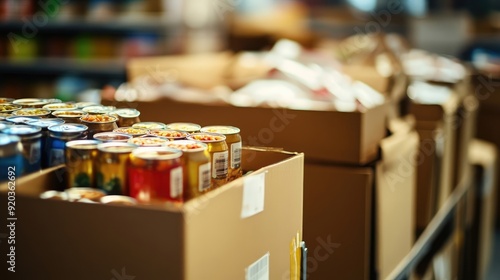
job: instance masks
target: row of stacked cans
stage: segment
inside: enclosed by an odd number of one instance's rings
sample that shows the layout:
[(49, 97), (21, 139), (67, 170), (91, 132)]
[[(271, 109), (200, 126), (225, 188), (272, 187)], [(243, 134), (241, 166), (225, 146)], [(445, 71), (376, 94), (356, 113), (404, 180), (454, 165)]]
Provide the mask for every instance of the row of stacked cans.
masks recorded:
[[(28, 138), (20, 141), (23, 145), (15, 152), (24, 154), (24, 164), (31, 167), (27, 173), (66, 162), (69, 173), (68, 188), (97, 188), (104, 194), (129, 195), (143, 202), (156, 200), (185, 201), (218, 187), (241, 176), (241, 139), (238, 128), (230, 126), (212, 126), (202, 127), (198, 124), (186, 123), (176, 123), (166, 124), (155, 122), (141, 122), (139, 118), (140, 112), (135, 109), (121, 109), (89, 103), (63, 103), (55, 99), (48, 100), (30, 98), (14, 100), (0, 98), (0, 116), (5, 124), (0, 127), (1, 133), (14, 131), (31, 130), (32, 134)], [(142, 155), (134, 150), (139, 147), (153, 149), (177, 149), (181, 153), (162, 157), (165, 152), (157, 151)], [(178, 155), (182, 168), (173, 169), (167, 177), (161, 177), (168, 161), (174, 160)], [(159, 168), (157, 173), (151, 170), (145, 175), (145, 168)], [(169, 192), (158, 192), (163, 184)], [(94, 139), (86, 144), (76, 140)], [(36, 140), (30, 146), (27, 140)], [(157, 152), (157, 161), (151, 158)], [(157, 182), (157, 187), (147, 187)], [(150, 182), (146, 187), (142, 187), (146, 181)]]

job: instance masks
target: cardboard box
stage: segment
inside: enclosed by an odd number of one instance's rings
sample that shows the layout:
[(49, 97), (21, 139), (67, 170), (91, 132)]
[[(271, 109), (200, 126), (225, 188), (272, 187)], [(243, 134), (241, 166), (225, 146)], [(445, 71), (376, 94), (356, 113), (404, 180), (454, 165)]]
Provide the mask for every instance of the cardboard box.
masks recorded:
[[(375, 270), (381, 279), (387, 276), (410, 250), (414, 241), (416, 165), (412, 163), (418, 147), (418, 135), (413, 131), (398, 133), (381, 140), (381, 159), (372, 165), (361, 167), (353, 167), (307, 162), (305, 168), (304, 213), (304, 238), (314, 259), (308, 268), (310, 279), (329, 279), (333, 277), (340, 279), (370, 279), (371, 251), (373, 251)], [(338, 246), (328, 254), (323, 254), (324, 240)]]
[[(56, 170), (49, 170), (18, 180), (16, 186), (16, 222), (15, 237), (16, 273), (11, 275), (14, 279), (111, 279), (124, 274), (144, 279), (245, 279), (246, 270), (256, 261), (267, 255), (270, 264), (261, 263), (263, 270), (269, 270), (269, 279), (289, 279), (291, 265), (290, 260), (290, 244), (297, 234), (302, 234), (303, 173), (303, 154), (244, 149), (243, 166), (244, 170), (255, 170), (252, 174), (232, 182), (204, 196), (192, 200), (179, 207), (167, 206), (147, 206), (125, 207), (38, 199), (37, 195), (43, 191), (61, 184)], [(263, 199), (263, 211), (246, 218), (242, 218), (243, 200), (248, 209), (258, 209)], [(263, 192), (248, 191), (259, 187), (264, 179)], [(0, 259), (5, 266), (7, 256), (2, 252)], [(6, 193), (0, 192), (1, 201), (6, 201)]]
[[(136, 102), (131, 104), (127, 103), (104, 102), (119, 107), (128, 107), (132, 106), (141, 112), (141, 121), (156, 121), (166, 123), (184, 121), (197, 123), (201, 125), (228, 124), (241, 128), (241, 135), (244, 143), (251, 146), (281, 147), (286, 149), (304, 152), (310, 160), (314, 160), (347, 164), (366, 164), (376, 160), (379, 154), (379, 144), (386, 134), (386, 120), (388, 103), (362, 112), (314, 111), (231, 106), (216, 104), (204, 104), (177, 102), (167, 99), (162, 99), (155, 102)], [(311, 138), (311, 142), (304, 141)]]

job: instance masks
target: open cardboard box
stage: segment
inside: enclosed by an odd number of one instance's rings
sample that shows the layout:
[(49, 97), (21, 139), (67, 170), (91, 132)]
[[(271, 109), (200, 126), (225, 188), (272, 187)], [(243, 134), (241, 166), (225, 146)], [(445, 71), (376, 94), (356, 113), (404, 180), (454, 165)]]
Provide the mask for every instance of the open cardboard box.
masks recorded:
[[(302, 234), (303, 177), (304, 154), (254, 149), (243, 149), (243, 169), (254, 172), (180, 206), (153, 206), (141, 205), (132, 207), (82, 203), (39, 199), (38, 195), (45, 190), (55, 188), (62, 184), (60, 169), (52, 169), (21, 178), (16, 182), (15, 237), (16, 273), (9, 274), (12, 279), (111, 279), (117, 275), (127, 275), (147, 279), (244, 279), (250, 265), (268, 254), (269, 263), (260, 263), (263, 270), (269, 273), (269, 279), (289, 279), (291, 266), (290, 257), (290, 244), (295, 237)], [(244, 219), (241, 213), (260, 209), (264, 210)], [(5, 202), (7, 184), (3, 184), (0, 199)], [(0, 259), (5, 266), (7, 255), (3, 249)]]
[[(381, 280), (385, 278), (410, 250), (415, 239), (415, 201), (416, 167), (413, 161), (418, 149), (418, 136), (416, 132), (403, 125), (392, 135), (383, 139), (380, 143), (381, 155), (379, 160), (369, 165), (355, 167), (309, 161), (306, 155), (304, 201), (304, 239), (308, 245), (310, 255), (315, 258), (308, 266), (309, 279), (330, 279), (332, 275), (339, 279), (371, 279), (371, 265)], [(338, 245), (325, 254), (325, 242)]]

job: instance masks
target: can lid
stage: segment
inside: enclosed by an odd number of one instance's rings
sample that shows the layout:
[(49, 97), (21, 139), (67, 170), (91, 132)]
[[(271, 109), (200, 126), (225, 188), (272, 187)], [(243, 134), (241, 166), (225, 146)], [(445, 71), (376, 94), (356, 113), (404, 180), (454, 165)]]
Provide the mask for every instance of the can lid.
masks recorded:
[(194, 152), (198, 152), (206, 150), (208, 146), (204, 143), (199, 141), (191, 140), (175, 140), (177, 141), (172, 141), (167, 143), (166, 146), (171, 148), (180, 150), (183, 152), (188, 152), (186, 153)]
[(157, 122), (140, 122), (132, 125), (132, 127), (137, 128), (143, 128), (152, 130), (155, 129), (165, 129), (166, 127), (167, 126), (163, 123)]
[(99, 113), (103, 114), (111, 112), (115, 110), (117, 108), (113, 106), (105, 106), (99, 105), (97, 106), (91, 106), (85, 107), (81, 110), (85, 111), (83, 112)]
[(18, 110), (22, 108), (22, 106), (13, 104), (0, 104), (0, 112), (7, 113), (12, 113), (14, 111)]
[(100, 133), (94, 134), (93, 137), (94, 139), (105, 142), (122, 141), (127, 141), (133, 137), (132, 135), (124, 134), (113, 132), (102, 132)]
[(192, 140), (200, 141), (205, 143), (209, 143), (220, 142), (226, 140), (226, 136), (222, 135), (224, 134), (215, 133), (202, 132), (198, 133), (194, 133), (188, 136), (187, 139)]
[(17, 99), (12, 102), (14, 104), (18, 105), (37, 106), (44, 105), (48, 103), (47, 100), (36, 98), (24, 98), (20, 99)]
[(15, 99), (11, 98), (0, 97), (0, 104), (8, 104), (12, 103)]
[(68, 148), (82, 150), (91, 150), (96, 149), (98, 144), (100, 144), (100, 142), (96, 140), (73, 140), (75, 141), (70, 141), (66, 143), (66, 147)]
[(19, 142), (21, 141), (19, 137), (18, 136), (3, 134), (0, 133), (0, 157), (7, 157), (15, 154), (21, 150), (19, 149), (18, 148)]
[(6, 120), (13, 123), (20, 124), (24, 124), (30, 121), (37, 120), (37, 119), (41, 119), (40, 117), (30, 116), (10, 116), (12, 117), (7, 117)]
[(119, 195), (108, 195), (100, 198), (100, 202), (104, 204), (123, 205), (134, 205), (138, 204), (137, 200), (131, 197)]
[(177, 123), (173, 123), (167, 124), (167, 128), (169, 129), (185, 131), (189, 132), (198, 131), (202, 128), (201, 127), (199, 124), (183, 122), (175, 122)]
[(113, 130), (113, 132), (124, 134), (133, 135), (135, 136), (140, 135), (144, 135), (148, 133), (148, 130), (144, 128), (125, 127), (121, 127)]
[(182, 156), (182, 151), (175, 149), (174, 149), (167, 147), (140, 147), (132, 151), (132, 155), (138, 158), (149, 160), (165, 160), (174, 159), (178, 158)]
[(79, 109), (92, 106), (101, 106), (100, 104), (91, 102), (79, 102), (75, 104)]
[(3, 130), (3, 133), (20, 136), (32, 136), (40, 133), (41, 132), (41, 128), (33, 126), (27, 125), (14, 125)]
[(212, 126), (206, 126), (204, 127), (199, 131), (204, 132), (217, 133), (227, 135), (237, 134), (240, 133), (240, 129), (236, 127), (232, 126), (222, 125), (214, 125)]
[(51, 103), (46, 105), (45, 106), (44, 104), (43, 109), (47, 109), (52, 111), (63, 110), (68, 110), (77, 109), (77, 107), (75, 104), (63, 103)]
[(137, 146), (145, 147), (150, 146), (148, 147), (162, 146), (166, 144), (169, 140), (165, 138), (155, 137), (145, 136), (147, 137), (138, 137), (129, 139), (128, 142)]
[(134, 118), (139, 116), (140, 114), (140, 112), (138, 110), (130, 108), (120, 108), (122, 109), (117, 109), (112, 112), (114, 114), (118, 115), (119, 117), (126, 118)]
[(52, 112), (52, 115), (56, 117), (67, 118), (78, 118), (88, 114), (88, 113), (85, 112), (81, 110), (60, 110)]
[(108, 143), (102, 143), (97, 145), (97, 149), (100, 151), (110, 153), (129, 153), (138, 147), (136, 145), (128, 143), (116, 142), (110, 142)]
[(50, 135), (57, 138), (60, 137), (76, 136), (79, 135), (88, 130), (88, 129), (87, 125), (67, 123), (69, 124), (60, 124), (51, 126), (47, 129), (50, 131)]
[(64, 120), (57, 118), (53, 118), (51, 119), (38, 119), (29, 121), (25, 124), (43, 128), (41, 129), (46, 129), (51, 126), (61, 124), (65, 123), (64, 122)]
[(53, 103), (62, 103), (62, 100), (54, 98), (50, 98), (52, 99), (43, 99), (41, 100), (50, 104)]
[(14, 111), (12, 114), (18, 116), (43, 116), (48, 115), (52, 112), (50, 110), (41, 108), (25, 108)]

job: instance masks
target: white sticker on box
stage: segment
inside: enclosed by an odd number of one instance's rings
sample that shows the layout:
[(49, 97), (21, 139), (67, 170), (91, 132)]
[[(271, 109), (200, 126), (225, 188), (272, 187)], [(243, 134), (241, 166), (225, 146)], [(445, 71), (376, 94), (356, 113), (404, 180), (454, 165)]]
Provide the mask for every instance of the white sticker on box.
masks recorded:
[(269, 280), (269, 252), (262, 257), (258, 260), (246, 268), (246, 275), (245, 279), (248, 280)]
[(236, 169), (240, 167), (241, 163), (241, 156), (242, 142), (239, 142), (231, 144), (231, 169)]
[(198, 187), (199, 192), (203, 192), (210, 188), (211, 184), (210, 172), (211, 166), (210, 162), (208, 162), (208, 163), (200, 165), (199, 167), (198, 180), (199, 182)]
[(247, 218), (257, 214), (264, 210), (265, 190), (265, 172), (257, 174), (253, 174), (249, 176), (244, 178), (243, 195), (242, 209), (241, 214), (241, 218)]
[(173, 169), (170, 172), (170, 194), (171, 198), (176, 198), (183, 195), (183, 172), (182, 167), (178, 167)]

